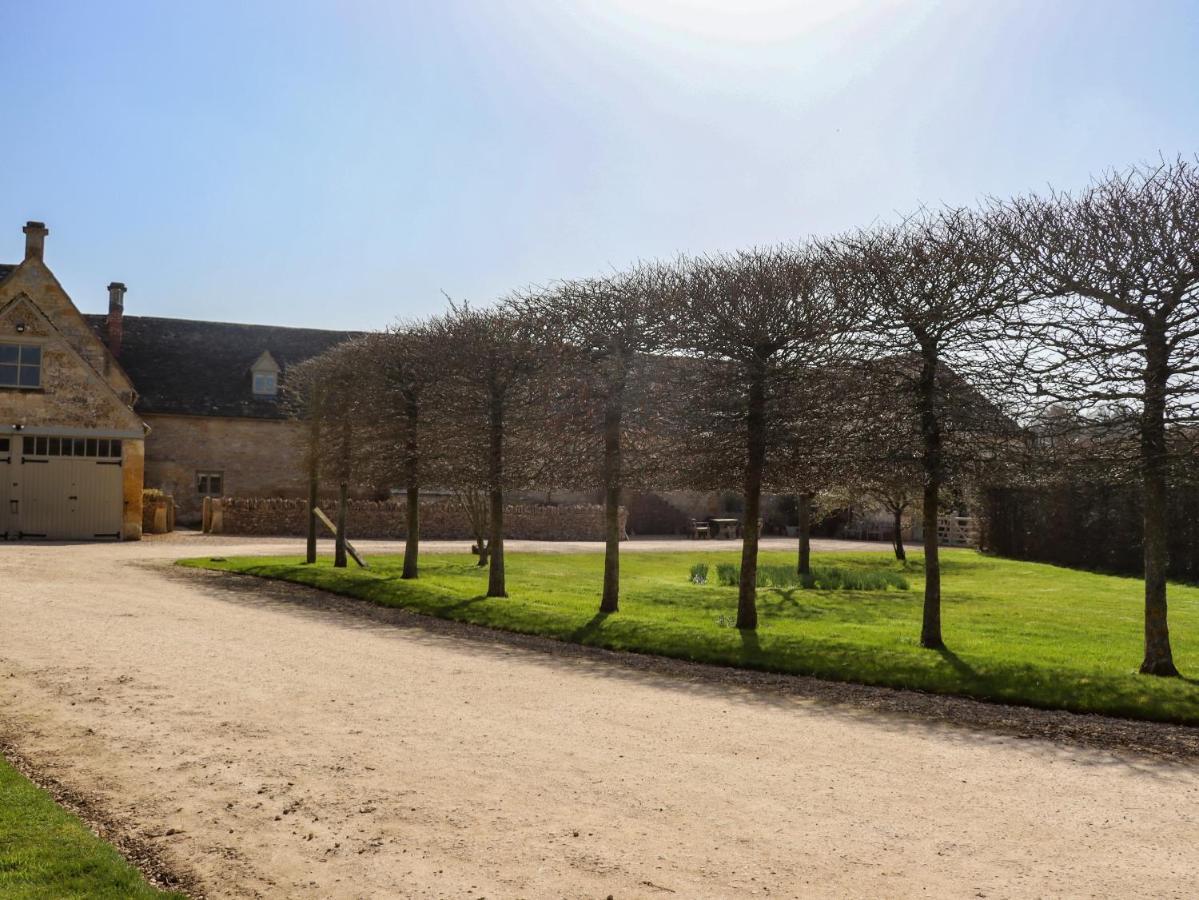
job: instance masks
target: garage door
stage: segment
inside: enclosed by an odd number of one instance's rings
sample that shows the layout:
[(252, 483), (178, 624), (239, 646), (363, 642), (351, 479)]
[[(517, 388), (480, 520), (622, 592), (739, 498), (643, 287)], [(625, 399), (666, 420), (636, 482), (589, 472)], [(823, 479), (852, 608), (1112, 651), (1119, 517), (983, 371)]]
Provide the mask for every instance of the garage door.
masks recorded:
[(53, 539), (120, 538), (123, 514), (123, 496), (121, 466), (121, 442), (117, 440), (75, 437), (26, 437), (22, 438), (22, 454), (11, 463), (16, 466), (17, 528), (19, 536)]

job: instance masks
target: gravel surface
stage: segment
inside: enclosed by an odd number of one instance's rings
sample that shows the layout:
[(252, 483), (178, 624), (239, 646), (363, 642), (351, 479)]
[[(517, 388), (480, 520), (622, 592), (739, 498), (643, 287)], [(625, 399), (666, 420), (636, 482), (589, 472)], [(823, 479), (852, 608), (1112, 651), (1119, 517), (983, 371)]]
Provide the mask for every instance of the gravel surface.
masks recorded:
[[(168, 567), (180, 555), (298, 552), (300, 542), (177, 535), (136, 544), (0, 545), (0, 597), (8, 614), (0, 642), (0, 729), (3, 748), (159, 877), (212, 897), (394, 897), (1061, 896), (1192, 897), (1199, 863), (1199, 731), (708, 667), (575, 647), (415, 616), (287, 585)], [(675, 549), (671, 543), (634, 542), (628, 548)], [(366, 553), (397, 546), (363, 541)]]

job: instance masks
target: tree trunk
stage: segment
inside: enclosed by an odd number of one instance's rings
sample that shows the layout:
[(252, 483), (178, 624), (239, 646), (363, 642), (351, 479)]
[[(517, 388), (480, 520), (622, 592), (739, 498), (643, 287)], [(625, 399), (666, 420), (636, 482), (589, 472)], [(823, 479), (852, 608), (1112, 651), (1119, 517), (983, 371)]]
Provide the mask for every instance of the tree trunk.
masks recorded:
[(490, 528), (490, 517), (484, 527), (476, 531), (476, 545), (478, 549), (478, 567), (487, 567), (490, 559), (489, 547), (487, 533)]
[(894, 537), (893, 541), (896, 560), (902, 561), (906, 560), (906, 553), (903, 541), (902, 530), (903, 512), (902, 508), (893, 509)]
[(475, 547), (479, 558), (477, 563), (478, 567), (486, 567), (488, 563), (488, 534), (490, 527), (489, 507), (485, 504), (484, 495), (476, 489), (472, 488), (459, 494), (459, 499), (466, 513), (475, 541)]
[(941, 624), (941, 599), (938, 533), (939, 499), (942, 476), (942, 438), (937, 406), (937, 374), (938, 356), (935, 346), (926, 346), (919, 385), (920, 420), (923, 444), (924, 489), (923, 498), (924, 559), (925, 583), (921, 646), (932, 649), (944, 648)]
[(351, 467), (351, 427), (349, 417), (343, 412), (341, 421), (339, 454), (340, 470), (339, 495), (337, 519), (337, 532), (335, 540), (335, 567), (345, 568), (347, 564), (346, 543), (346, 524), (348, 501), (348, 484)]
[(347, 564), (346, 539), (346, 527), (348, 500), (348, 485), (347, 481), (340, 481), (339, 486), (339, 494), (337, 518), (337, 532), (335, 540), (335, 549), (334, 566), (338, 568), (345, 568)]
[(491, 525), (487, 551), (489, 568), (489, 575), (487, 596), (499, 598), (507, 597), (505, 577), (504, 558), (503, 518), (504, 492), (502, 487), (490, 491), (490, 519)]
[(314, 445), (311, 449), (309, 464), (308, 481), (307, 529), (306, 546), (306, 564), (315, 564), (317, 560), (317, 518), (315, 512), (318, 503), (319, 483), (319, 469), (318, 448)]
[(1167, 620), (1167, 580), (1168, 558), (1167, 533), (1167, 471), (1168, 463), (1165, 421), (1168, 378), (1168, 351), (1163, 330), (1154, 330), (1146, 339), (1145, 396), (1140, 433), (1143, 480), (1143, 532), (1145, 611), (1144, 632), (1145, 645), (1140, 673), (1161, 676), (1175, 676), (1179, 674), (1173, 662)]
[(622, 483), (621, 429), (622, 423), (623, 383), (613, 389), (605, 410), (604, 433), (605, 534), (605, 551), (603, 585), (600, 613), (616, 613), (619, 607), (620, 559), (620, 531), (619, 512)]
[(802, 493), (797, 496), (798, 522), (798, 549), (797, 574), (802, 575), (810, 574), (811, 495), (807, 493)]
[(418, 486), (409, 484), (406, 493), (406, 535), (402, 579), (418, 579), (418, 562), (420, 531), (420, 491)]
[(489, 407), (489, 421), (490, 443), (489, 462), (490, 502), (489, 575), (487, 596), (498, 598), (507, 596), (505, 583), (503, 519), (504, 513), (504, 459), (503, 450), (504, 428), (504, 400), (502, 392), (493, 384), (491, 391)]
[(744, 484), (745, 516), (739, 586), (738, 608), (736, 624), (737, 629), (753, 630), (757, 628), (756, 589), (756, 574), (759, 538), (760, 499), (765, 459), (765, 398), (766, 376), (765, 361), (757, 359), (751, 367), (746, 425), (747, 464)]
[(409, 399), (407, 406), (407, 426), (405, 472), (407, 486), (406, 505), (406, 535), (402, 579), (416, 579), (418, 575), (418, 562), (420, 537), (419, 482), (419, 447), (416, 430), (418, 426), (419, 408), (414, 400)]

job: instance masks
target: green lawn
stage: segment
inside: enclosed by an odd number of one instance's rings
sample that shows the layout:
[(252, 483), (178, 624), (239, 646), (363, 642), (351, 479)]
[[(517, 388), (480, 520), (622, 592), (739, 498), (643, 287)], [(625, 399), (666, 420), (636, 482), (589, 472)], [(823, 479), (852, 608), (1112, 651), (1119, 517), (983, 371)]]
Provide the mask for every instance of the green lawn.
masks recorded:
[[(1141, 586), (1137, 580), (988, 557), (966, 550), (951, 550), (943, 558), (943, 620), (948, 652), (927, 651), (918, 645), (923, 583), (919, 553), (904, 566), (883, 553), (829, 554), (814, 559), (814, 564), (856, 571), (902, 570), (911, 590), (865, 591), (767, 588), (759, 591), (760, 628), (756, 634), (735, 630), (736, 588), (688, 583), (693, 563), (738, 562), (737, 553), (626, 553), (622, 558), (623, 592), (619, 614), (597, 615), (602, 555), (507, 554), (509, 599), (485, 599), (486, 575), (466, 554), (425, 556), (420, 581), (401, 581), (399, 557), (370, 557), (370, 569), (334, 570), (328, 560), (306, 567), (293, 558), (231, 558), (227, 560), (187, 560), (181, 564), (295, 581), (385, 605), (405, 607), (426, 614), (596, 646), (832, 679), (912, 688), (1048, 707), (1199, 725), (1199, 680), (1160, 679), (1136, 675), (1142, 653)], [(1187, 675), (1199, 675), (1199, 587), (1172, 585), (1170, 614), (1176, 662)], [(763, 553), (762, 564), (793, 564), (791, 554)]]
[(60, 808), (47, 793), (34, 785), (0, 757), (0, 896), (9, 900), (92, 898), (123, 900), (127, 898), (183, 898), (182, 894), (161, 892), (154, 888), (110, 846), (90, 832), (77, 818)]

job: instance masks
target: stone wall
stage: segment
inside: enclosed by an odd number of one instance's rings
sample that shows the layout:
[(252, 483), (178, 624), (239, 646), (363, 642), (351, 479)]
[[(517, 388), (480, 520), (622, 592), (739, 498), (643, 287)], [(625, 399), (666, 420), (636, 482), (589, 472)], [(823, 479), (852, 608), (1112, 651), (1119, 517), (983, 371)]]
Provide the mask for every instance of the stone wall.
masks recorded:
[(143, 491), (142, 514), (142, 534), (161, 534), (168, 533), (174, 530), (174, 522), (175, 516), (173, 499), (169, 496), (153, 490)]
[(200, 523), (203, 497), (197, 490), (197, 472), (219, 472), (222, 476), (222, 493), (242, 496), (301, 497), (306, 495), (307, 484), (300, 441), (300, 426), (295, 422), (280, 420), (164, 415), (148, 415), (144, 417), (151, 430), (146, 438), (145, 487), (159, 489), (175, 498), (177, 519), (184, 524)]
[[(206, 529), (215, 533), (234, 534), (299, 536), (306, 534), (306, 501), (282, 498), (221, 498), (210, 501), (210, 512), (204, 516)], [(510, 539), (599, 541), (604, 539), (603, 507), (597, 505), (550, 506), (524, 504), (505, 506), (505, 537)], [(352, 500), (347, 515), (347, 530), (350, 540), (370, 538), (401, 539), (406, 536), (406, 504), (401, 501)], [(449, 500), (436, 500), (421, 504), (421, 537), (429, 539), (474, 539), (469, 522), (461, 505)], [(335, 502), (329, 501), (320, 506), (332, 520), (336, 519)], [(621, 518), (623, 532), (625, 511), (622, 507)], [(327, 529), (321, 526), (322, 536), (327, 536)]]

